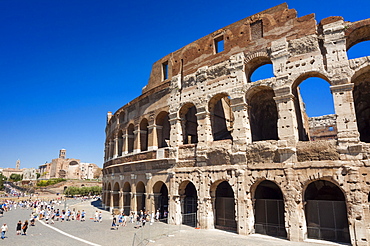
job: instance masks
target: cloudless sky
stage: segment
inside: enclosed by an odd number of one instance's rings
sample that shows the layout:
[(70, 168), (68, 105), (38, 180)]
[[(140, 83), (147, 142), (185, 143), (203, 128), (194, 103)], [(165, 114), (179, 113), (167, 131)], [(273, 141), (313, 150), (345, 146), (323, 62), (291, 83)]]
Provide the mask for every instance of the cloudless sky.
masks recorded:
[[(152, 64), (164, 56), (212, 32), (239, 20), (282, 3), (274, 0), (260, 1), (232, 0), (224, 1), (216, 0), (207, 2), (195, 0), (180, 1), (166, 0), (153, 1), (103, 0), (0, 0), (0, 167), (14, 167), (17, 159), (21, 159), (21, 168), (37, 167), (58, 157), (59, 150), (63, 148), (67, 149), (67, 158), (76, 158), (84, 162), (91, 162), (103, 167), (106, 115), (108, 111), (114, 112), (139, 95), (148, 80)], [(299, 17), (315, 12), (317, 21), (330, 16), (343, 16), (346, 21), (354, 21), (370, 18), (370, 1), (308, 1), (296, 0), (287, 2), (289, 7), (297, 10)]]

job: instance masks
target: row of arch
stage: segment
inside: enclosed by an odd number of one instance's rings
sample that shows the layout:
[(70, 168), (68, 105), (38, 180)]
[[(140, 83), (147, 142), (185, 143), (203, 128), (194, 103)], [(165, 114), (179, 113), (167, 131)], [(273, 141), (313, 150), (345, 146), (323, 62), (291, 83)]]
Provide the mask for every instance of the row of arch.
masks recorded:
[[(171, 130), (171, 126), (168, 112), (161, 111), (155, 118), (153, 125), (149, 125), (148, 119), (143, 118), (137, 126), (131, 123), (126, 128), (119, 131), (115, 140), (114, 135), (107, 139), (107, 154), (106, 159), (123, 155), (129, 153), (144, 151), (154, 147), (159, 148), (168, 147), (169, 145)], [(248, 107), (248, 112), (252, 141), (271, 140), (279, 140), (278, 123), (279, 113), (275, 99), (275, 92), (271, 87), (265, 86), (257, 86), (250, 89), (246, 94), (246, 100)], [(354, 87), (353, 92), (354, 103), (358, 129), (360, 136), (360, 140), (364, 142), (370, 142), (370, 78), (370, 67), (366, 67), (356, 74), (353, 80)], [(234, 115), (232, 111), (231, 99), (229, 95), (225, 93), (215, 94), (209, 101), (208, 108), (213, 140), (233, 139), (233, 135)], [(194, 104), (189, 102), (182, 105), (178, 114), (181, 121), (182, 141), (183, 144), (193, 144), (198, 142), (199, 125), (197, 116), (198, 110)], [(293, 92), (295, 98), (294, 103), (296, 117), (297, 121), (299, 140), (303, 141), (310, 140), (309, 131), (305, 122), (304, 103), (302, 103), (298, 85), (301, 83), (296, 82)], [(301, 75), (301, 81), (310, 77), (315, 77), (325, 78), (325, 76), (316, 73)], [(325, 83), (331, 82), (326, 78)]]
[[(350, 239), (347, 214), (346, 200), (343, 191), (336, 185), (332, 182), (325, 180), (317, 180), (310, 183), (305, 189), (303, 198), (307, 229), (307, 237), (310, 238), (349, 243)], [(268, 180), (262, 180), (256, 187), (253, 192), (254, 214), (254, 230), (257, 233), (286, 238), (287, 234), (285, 223), (285, 214), (284, 195), (282, 191), (275, 182)], [(163, 219), (167, 213), (176, 213), (169, 209), (169, 191), (166, 184), (160, 180), (153, 185), (154, 207), (150, 207), (148, 204), (146, 189), (144, 183), (141, 181), (136, 184), (136, 190), (135, 194), (131, 193), (131, 187), (129, 182), (125, 182), (122, 188), (123, 198), (121, 204), (119, 194), (120, 188), (117, 181), (112, 187), (110, 183), (105, 187), (109, 190), (113, 190), (112, 194), (108, 192), (105, 193), (104, 202), (114, 208), (120, 208), (126, 215), (132, 211), (149, 210), (159, 211)], [(218, 180), (211, 190), (212, 204), (212, 210), (214, 214), (214, 228), (237, 231), (237, 227), (236, 210), (237, 212), (235, 192), (227, 180)], [(191, 181), (184, 181), (179, 187), (178, 193), (181, 200), (181, 205), (182, 223), (192, 226), (199, 226), (198, 202), (199, 202), (197, 189)], [(189, 220), (187, 215), (194, 214), (195, 221)], [(130, 206), (133, 198), (136, 202), (136, 207)]]

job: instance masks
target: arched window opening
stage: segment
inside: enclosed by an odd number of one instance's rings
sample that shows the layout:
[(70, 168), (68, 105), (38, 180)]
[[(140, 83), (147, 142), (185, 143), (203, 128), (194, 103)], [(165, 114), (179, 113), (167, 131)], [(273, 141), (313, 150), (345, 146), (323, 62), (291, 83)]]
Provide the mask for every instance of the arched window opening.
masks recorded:
[(119, 193), (120, 187), (119, 189), (119, 184), (117, 182), (114, 184), (113, 193), (113, 208), (115, 209), (119, 209)]
[(370, 66), (362, 70), (360, 74), (352, 82), (354, 83), (353, 96), (355, 108), (356, 116), (358, 131), (360, 135), (360, 140), (363, 142), (370, 143)]
[(250, 81), (252, 82), (265, 79), (274, 77), (273, 69), (273, 65), (271, 64), (267, 64), (263, 65), (254, 70), (252, 74), (251, 73)]
[(111, 192), (110, 192), (112, 188), (111, 189), (111, 185), (109, 182), (108, 187), (107, 191), (108, 191), (106, 194), (106, 198), (105, 203), (108, 207), (109, 210), (112, 205), (113, 207), (113, 204), (111, 204)]
[(140, 124), (140, 147), (141, 151), (145, 151), (148, 150), (148, 123), (147, 119), (143, 119)]
[(170, 133), (170, 128), (169, 117), (167, 112), (162, 112), (157, 116), (156, 125), (158, 144), (158, 148), (169, 147)]
[(156, 183), (153, 188), (155, 201), (155, 209), (158, 213), (159, 211), (159, 221), (167, 223), (168, 221), (168, 216), (169, 210), (168, 203), (169, 205), (168, 196), (168, 191), (167, 186), (162, 182), (160, 181)]
[(295, 102), (295, 109), (299, 134), (299, 140), (302, 141), (330, 140), (337, 139), (337, 131), (336, 116), (334, 112), (334, 108), (333, 97), (330, 90), (330, 84), (324, 79), (317, 77), (310, 77), (300, 82), (299, 86), (293, 87), (293, 93), (296, 99)]
[(146, 209), (146, 200), (145, 187), (144, 183), (140, 181), (137, 185), (136, 190), (136, 196), (137, 208), (137, 212), (141, 212), (140, 211), (144, 212)]
[(189, 226), (196, 227), (197, 225), (197, 215), (198, 205), (197, 201), (198, 201), (196, 188), (192, 182), (187, 182), (186, 186), (184, 190), (180, 190), (179, 193), (181, 197), (182, 201), (182, 208), (181, 206), (182, 214), (182, 224), (188, 225)]
[(255, 232), (267, 235), (286, 238), (287, 234), (285, 228), (284, 206), (283, 195), (279, 187), (275, 183), (271, 181), (265, 180), (260, 183), (257, 187), (255, 194), (255, 228)]
[(123, 197), (124, 195), (123, 204), (123, 211), (125, 215), (129, 215), (131, 211), (131, 187), (129, 183), (127, 182), (126, 182), (123, 187)]
[(235, 208), (234, 193), (230, 185), (227, 181), (224, 181), (218, 185), (216, 190), (215, 209), (216, 214), (215, 217), (215, 227), (219, 229), (236, 231), (237, 225), (235, 218)]
[(118, 136), (118, 152), (117, 150), (118, 156), (122, 156), (123, 154), (123, 132), (121, 131), (119, 131)]
[(278, 140), (278, 133), (277, 126), (278, 116), (277, 107), (275, 102), (273, 98), (275, 96), (272, 88), (264, 87), (260, 87), (255, 89), (256, 91), (250, 96), (248, 100), (249, 110), (249, 114), (252, 136), (252, 141), (273, 140)]
[(228, 139), (232, 139), (231, 135), (233, 124), (234, 119), (232, 111), (230, 105), (230, 98), (226, 95), (218, 95), (211, 99), (210, 102), (209, 110), (211, 114), (211, 118), (212, 132), (214, 141)]
[(361, 42), (351, 47), (347, 52), (348, 59), (353, 59), (368, 56), (370, 56), (370, 41), (363, 41), (365, 42)]
[(127, 131), (128, 135), (127, 138), (128, 136), (128, 149), (128, 153), (132, 153), (134, 149), (134, 137), (135, 139), (134, 132), (134, 125), (132, 124), (130, 124)]
[(309, 184), (305, 192), (304, 198), (306, 202), (305, 207), (305, 213), (307, 225), (307, 233), (309, 238), (338, 242), (349, 243), (350, 239), (347, 215), (347, 211), (344, 194), (336, 185), (329, 181), (319, 180)]
[(180, 112), (180, 116), (182, 121), (183, 139), (183, 144), (193, 144), (198, 142), (198, 138), (197, 129), (198, 126), (196, 112), (197, 114), (196, 107), (192, 104), (188, 104), (183, 107)]

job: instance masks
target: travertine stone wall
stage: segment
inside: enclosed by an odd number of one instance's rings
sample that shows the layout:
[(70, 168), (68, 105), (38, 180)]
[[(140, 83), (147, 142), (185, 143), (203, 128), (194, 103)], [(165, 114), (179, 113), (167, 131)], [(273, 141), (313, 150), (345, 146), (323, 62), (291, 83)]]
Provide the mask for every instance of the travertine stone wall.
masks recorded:
[[(308, 238), (316, 238), (350, 243), (354, 245), (370, 245), (370, 144), (370, 102), (368, 104), (370, 57), (347, 60), (347, 50), (361, 41), (370, 40), (370, 19), (352, 23), (344, 21), (342, 17), (329, 17), (317, 23), (313, 14), (297, 18), (296, 11), (282, 4), (220, 29), (166, 56), (154, 63), (148, 83), (140, 96), (107, 117), (103, 187), (103, 202), (107, 209), (118, 209), (125, 212), (147, 210), (151, 213), (159, 209), (163, 217), (168, 211), (168, 223), (174, 224), (187, 223), (186, 215), (194, 214), (194, 226), (206, 229), (211, 228), (234, 230), (241, 234), (261, 233), (286, 238), (293, 241), (302, 241)], [(334, 103), (335, 115), (308, 120), (299, 88), (300, 83), (309, 77), (317, 77), (326, 81), (330, 87)], [(272, 63), (274, 77), (251, 81), (253, 73), (258, 67)], [(333, 222), (328, 232), (320, 220)], [(323, 215), (326, 206), (330, 206), (337, 218), (328, 212)], [(224, 41), (224, 50), (219, 51), (219, 41)], [(168, 68), (168, 78), (163, 75), (164, 67)], [(329, 127), (333, 127), (332, 135), (326, 135)]]

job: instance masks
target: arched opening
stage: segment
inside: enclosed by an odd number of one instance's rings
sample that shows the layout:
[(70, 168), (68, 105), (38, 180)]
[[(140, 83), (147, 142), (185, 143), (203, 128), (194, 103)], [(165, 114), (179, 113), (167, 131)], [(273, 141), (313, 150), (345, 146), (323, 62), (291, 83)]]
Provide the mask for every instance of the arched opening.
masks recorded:
[(250, 79), (252, 82), (255, 81), (261, 80), (274, 77), (273, 69), (273, 65), (271, 64), (266, 64), (259, 67), (256, 70), (255, 69), (251, 75)]
[(106, 194), (106, 198), (105, 203), (107, 205), (108, 209), (112, 206), (114, 205), (112, 204), (111, 203), (111, 193), (110, 191), (112, 190), (111, 185), (109, 182), (108, 187)]
[(228, 139), (232, 139), (231, 135), (233, 124), (234, 119), (232, 111), (230, 105), (230, 100), (228, 96), (224, 94), (219, 94), (214, 97), (210, 100), (209, 107), (209, 111), (211, 116), (211, 120), (212, 132), (214, 141)]
[(159, 113), (156, 120), (157, 138), (158, 144), (158, 148), (169, 147), (170, 133), (170, 126), (168, 112), (163, 112)]
[(193, 144), (198, 142), (198, 138), (197, 129), (198, 126), (196, 113), (197, 113), (196, 107), (192, 104), (187, 104), (182, 107), (180, 111), (180, 115), (182, 126), (183, 144)]
[(148, 123), (147, 119), (144, 118), (141, 122), (140, 125), (140, 147), (141, 151), (145, 151), (148, 150)]
[(122, 156), (123, 154), (123, 134), (122, 129), (120, 132), (119, 130), (118, 137), (118, 152), (117, 150), (118, 156)]
[(272, 62), (271, 61), (267, 54), (260, 54), (261, 56), (256, 57), (247, 62), (245, 66), (247, 81), (250, 82), (256, 81), (268, 78), (274, 77)]
[(370, 56), (370, 41), (363, 41), (365, 42), (361, 42), (351, 47), (347, 52), (348, 59), (353, 59), (368, 56)]
[(337, 139), (337, 130), (336, 117), (334, 109), (333, 97), (330, 90), (330, 85), (325, 77), (317, 73), (310, 73), (302, 76), (297, 80), (293, 87), (293, 93), (296, 99), (295, 101), (295, 110), (297, 121), (299, 137), (299, 141), (307, 141), (328, 140)]
[(154, 185), (153, 189), (155, 200), (155, 210), (158, 211), (159, 211), (160, 217), (159, 216), (160, 221), (168, 223), (167, 222), (169, 210), (168, 205), (168, 191), (167, 187), (163, 182), (159, 181)]
[(124, 201), (123, 207), (123, 211), (125, 215), (129, 215), (131, 211), (131, 187), (129, 183), (127, 182), (126, 181), (123, 187), (123, 203)]
[(128, 144), (128, 153), (132, 153), (134, 149), (134, 125), (132, 124), (131, 123), (128, 127), (127, 131), (127, 135), (128, 139), (127, 138)]
[(307, 227), (307, 234), (308, 238), (348, 243), (350, 242), (349, 227), (348, 228), (347, 210), (344, 195), (340, 188), (330, 181), (322, 180), (311, 182), (307, 187), (304, 195), (305, 201), (305, 212)]
[(273, 236), (286, 238), (287, 234), (285, 228), (284, 205), (283, 195), (279, 187), (272, 181), (264, 180), (257, 186), (254, 197), (255, 199), (254, 210), (255, 208), (255, 232), (258, 233)]
[(219, 229), (226, 230), (236, 231), (237, 227), (235, 216), (235, 206), (234, 193), (230, 185), (227, 181), (223, 181), (218, 185), (216, 189), (215, 208), (215, 227)]
[(197, 225), (197, 221), (198, 201), (197, 192), (195, 187), (193, 183), (189, 181), (188, 181), (181, 184), (180, 187), (179, 193), (181, 198), (181, 203), (182, 223), (189, 226), (196, 227)]
[(358, 131), (360, 135), (360, 140), (363, 142), (370, 143), (370, 67), (367, 67), (359, 71), (357, 76), (351, 81), (354, 83), (353, 96), (355, 108), (356, 116)]
[(118, 183), (117, 182), (114, 184), (113, 191), (113, 208), (118, 209), (119, 207), (119, 192), (120, 188)]
[(247, 95), (247, 100), (249, 107), (249, 115), (252, 137), (252, 141), (273, 140), (278, 140), (278, 131), (277, 129), (278, 113), (276, 104), (273, 98), (275, 95), (273, 89), (269, 87), (262, 86), (253, 88)]
[(140, 181), (137, 185), (136, 188), (136, 196), (137, 208), (137, 212), (141, 211), (139, 210), (145, 211), (146, 209), (146, 200), (145, 187), (144, 183)]

